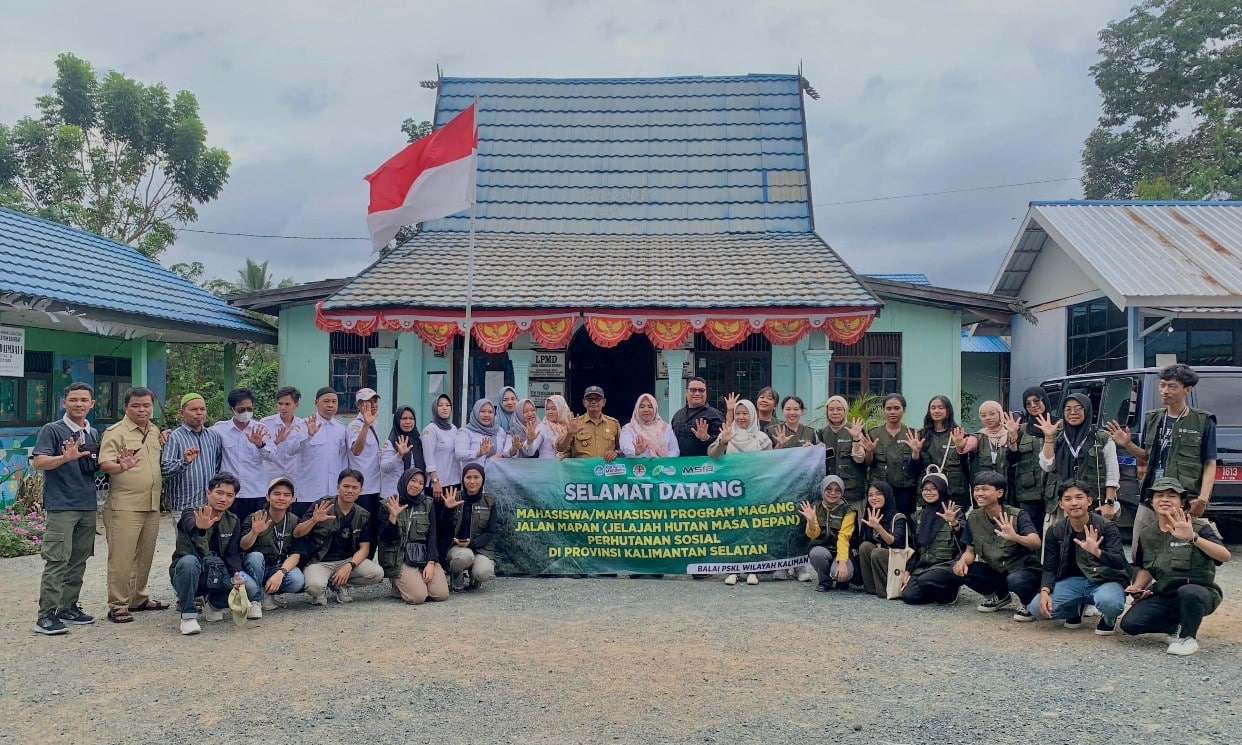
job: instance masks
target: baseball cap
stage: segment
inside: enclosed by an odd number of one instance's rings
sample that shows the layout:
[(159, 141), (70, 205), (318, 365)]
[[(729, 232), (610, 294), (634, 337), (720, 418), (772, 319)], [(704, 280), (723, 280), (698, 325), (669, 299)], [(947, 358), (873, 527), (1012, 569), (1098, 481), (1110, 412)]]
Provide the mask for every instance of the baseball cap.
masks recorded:
[(378, 394), (374, 389), (368, 388), (360, 388), (355, 394), (355, 401), (357, 402), (368, 401), (379, 398)]
[(593, 395), (597, 395), (602, 398), (606, 398), (602, 387), (592, 385), (586, 388), (583, 397), (585, 398)]
[(293, 490), (295, 486), (291, 478), (284, 476), (278, 476), (270, 481), (267, 490), (270, 493), (273, 488), (279, 484), (284, 484)]

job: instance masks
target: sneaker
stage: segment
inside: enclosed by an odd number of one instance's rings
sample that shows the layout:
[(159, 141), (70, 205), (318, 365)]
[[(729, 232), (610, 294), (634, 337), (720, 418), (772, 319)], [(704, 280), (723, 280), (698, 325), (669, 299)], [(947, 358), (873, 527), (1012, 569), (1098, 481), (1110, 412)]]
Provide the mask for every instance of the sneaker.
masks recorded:
[(93, 624), (95, 620), (94, 617), (84, 612), (79, 604), (76, 604), (60, 611), (57, 616), (62, 622), (77, 625), (86, 625)]
[(1187, 656), (1198, 652), (1199, 646), (1195, 638), (1191, 637), (1189, 638), (1180, 638), (1175, 642), (1170, 644), (1166, 650), (1168, 654), (1180, 656)]
[(733, 586), (737, 584), (738, 578), (737, 574), (730, 574), (725, 578), (724, 583), (728, 586)]
[[(1167, 634), (1164, 640), (1166, 644), (1171, 645), (1177, 643), (1181, 638), (1178, 632)], [(1180, 632), (1180, 626), (1179, 629)]]
[(352, 602), (353, 600), (351, 592), (347, 586), (342, 586), (336, 589), (336, 598), (337, 602), (343, 604)]
[(201, 628), (196, 618), (182, 618), (180, 622), (180, 633), (183, 635), (195, 635), (201, 633)]
[(455, 592), (464, 592), (467, 585), (466, 575), (464, 571), (453, 573), (450, 580), (450, 589)]
[(748, 574), (746, 580), (746, 584), (751, 586), (756, 585), (760, 582), (755, 574)]
[(816, 592), (828, 592), (832, 590), (834, 585), (830, 580), (826, 582), (819, 582), (816, 587)]
[(224, 610), (222, 609), (216, 608), (209, 602), (205, 604), (203, 616), (206, 621), (211, 622), (221, 622), (224, 618)]
[(1109, 621), (1101, 615), (1094, 633), (1101, 636), (1110, 636), (1115, 634), (1116, 619)]
[(263, 611), (271, 611), (280, 607), (273, 597), (266, 593), (262, 593), (261, 607)]
[(1081, 608), (1077, 614), (1063, 621), (1064, 628), (1069, 629), (1078, 629), (1082, 627), (1082, 612)]
[(326, 592), (324, 594), (316, 595), (318, 596), (312, 595), (310, 598), (311, 605), (316, 606), (328, 606), (328, 600)]
[(802, 565), (797, 572), (796, 579), (800, 582), (809, 582), (815, 580), (817, 577), (817, 572), (809, 565)]
[(1014, 613), (1012, 617), (1014, 621), (1021, 622), (1032, 622), (1036, 620), (1027, 608), (1023, 607)]
[(985, 598), (981, 603), (977, 605), (977, 611), (983, 613), (993, 613), (1007, 608), (1012, 605), (1012, 598), (1010, 593)]
[(782, 569), (776, 570), (773, 574), (773, 579), (778, 581), (790, 579), (791, 570)]
[(1082, 616), (1086, 618), (1101, 616), (1103, 615), (1094, 604), (1087, 604), (1083, 609)]
[(251, 602), (246, 614), (246, 618), (250, 620), (257, 620), (263, 618), (263, 611), (261, 603), (255, 602)]
[(60, 635), (67, 634), (69, 630), (65, 624), (54, 614), (50, 613), (39, 618), (32, 630), (36, 633), (47, 635)]

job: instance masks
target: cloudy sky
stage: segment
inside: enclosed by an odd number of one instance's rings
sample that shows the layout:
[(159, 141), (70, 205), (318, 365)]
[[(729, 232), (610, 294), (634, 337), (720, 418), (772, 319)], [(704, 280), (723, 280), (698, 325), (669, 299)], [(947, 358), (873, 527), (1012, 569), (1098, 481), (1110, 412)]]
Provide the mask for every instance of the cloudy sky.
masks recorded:
[[(1030, 200), (1080, 197), (1077, 180), (927, 197), (877, 198), (1078, 177), (1080, 147), (1098, 115), (1099, 98), (1087, 70), (1096, 58), (1098, 30), (1126, 14), (1132, 1), (899, 0), (870, 4), (815, 0), (694, 2), (669, 0), (456, 2), (234, 1), (192, 5), (117, 0), (25, 4), (6, 13), (0, 39), (0, 120), (9, 123), (33, 111), (34, 98), (51, 88), (56, 54), (69, 50), (97, 66), (197, 94), (211, 143), (232, 153), (231, 178), (219, 200), (200, 209), (199, 229), (276, 235), (365, 237), (366, 188), (361, 178), (405, 143), (398, 126), (405, 117), (431, 118), (435, 92), (420, 89), (417, 81), (434, 77), (437, 63), (452, 77), (610, 77), (792, 73), (799, 66), (823, 98), (806, 102), (817, 230), (858, 272), (923, 272), (940, 285), (986, 290)], [(369, 242), (268, 240), (183, 233), (163, 262), (202, 260), (211, 275), (232, 277), (246, 257), (270, 260), (274, 275), (303, 281), (351, 275), (371, 262)]]

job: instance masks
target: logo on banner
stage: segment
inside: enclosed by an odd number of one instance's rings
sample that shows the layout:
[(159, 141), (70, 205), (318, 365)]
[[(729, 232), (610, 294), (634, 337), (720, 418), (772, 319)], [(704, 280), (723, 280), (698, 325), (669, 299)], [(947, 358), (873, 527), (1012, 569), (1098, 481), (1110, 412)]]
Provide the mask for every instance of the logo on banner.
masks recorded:
[[(713, 464), (708, 463), (697, 466), (684, 466), (681, 472), (683, 475), (704, 474), (709, 474), (714, 472), (715, 468)], [(669, 474), (673, 475), (675, 470), (670, 469)]]
[(603, 464), (596, 466), (593, 470), (595, 476), (624, 476), (628, 473), (625, 464)]
[(644, 477), (646, 473), (646, 469), (645, 465), (641, 464), (634, 464), (632, 471), (633, 476), (640, 478)]

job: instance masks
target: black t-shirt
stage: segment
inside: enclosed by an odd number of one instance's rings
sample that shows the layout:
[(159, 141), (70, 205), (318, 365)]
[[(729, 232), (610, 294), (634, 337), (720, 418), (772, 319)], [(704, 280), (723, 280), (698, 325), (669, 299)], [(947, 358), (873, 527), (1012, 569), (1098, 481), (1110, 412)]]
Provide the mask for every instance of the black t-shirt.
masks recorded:
[(352, 523), (356, 510), (352, 510), (347, 514), (338, 516), (336, 528), (333, 533), (329, 547), (322, 560), (324, 562), (340, 561), (350, 559), (357, 550), (359, 537), (354, 533)]
[[(76, 436), (79, 441), (79, 449), (85, 451), (89, 450), (94, 454), (43, 472), (44, 476), (43, 498), (45, 510), (54, 511), (92, 511), (97, 509), (96, 489), (94, 480), (100, 441), (98, 432), (88, 427), (80, 431)], [(63, 451), (63, 443), (76, 435), (62, 420), (44, 425), (39, 432), (31, 455), (60, 456)]]
[(1085, 577), (1085, 576), (1078, 562), (1078, 555), (1081, 550), (1075, 540), (1085, 541), (1085, 531), (1081, 532), (1075, 532), (1071, 529), (1067, 529), (1067, 533), (1066, 540), (1070, 542), (1071, 559), (1064, 568), (1062, 575), (1059, 579), (1064, 579), (1070, 577)]

